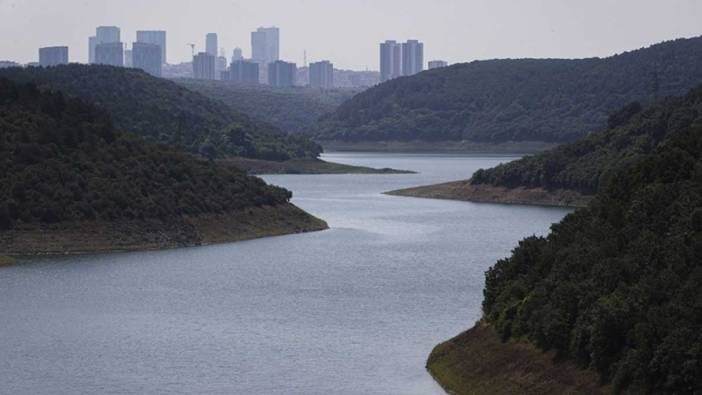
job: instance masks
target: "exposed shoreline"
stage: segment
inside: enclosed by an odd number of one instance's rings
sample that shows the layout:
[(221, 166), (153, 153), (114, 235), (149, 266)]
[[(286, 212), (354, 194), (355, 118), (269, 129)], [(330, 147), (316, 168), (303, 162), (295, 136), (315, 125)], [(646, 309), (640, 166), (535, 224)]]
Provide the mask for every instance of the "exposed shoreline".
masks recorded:
[(232, 158), (219, 161), (220, 163), (233, 165), (242, 170), (254, 175), (269, 174), (412, 174), (416, 173), (412, 171), (401, 170), (386, 168), (380, 169), (329, 162), (319, 159), (297, 159), (280, 162), (245, 158)]
[(479, 322), (475, 327), (435, 347), (428, 358), (427, 369), (437, 382), (450, 394), (572, 394), (580, 393), (593, 394), (604, 394), (613, 392), (611, 386), (600, 384), (598, 373), (591, 370), (581, 369), (571, 361), (558, 361), (554, 352), (543, 352), (528, 342), (524, 341), (510, 341), (503, 343), (493, 328)]
[(550, 191), (540, 188), (527, 189), (523, 187), (513, 188), (499, 187), (485, 184), (477, 185), (472, 185), (469, 180), (464, 180), (410, 188), (384, 192), (389, 195), (411, 197), (471, 201), (469, 202), (529, 205), (577, 208), (586, 206), (593, 197), (578, 192), (569, 190), (560, 190)]
[(21, 225), (14, 229), (0, 233), (0, 251), (5, 255), (17, 257), (25, 257), (51, 255), (65, 255), (166, 249), (206, 245), (246, 240), (264, 237), (324, 230), (328, 228), (326, 222), (307, 213), (289, 203), (285, 205), (250, 208), (234, 213), (212, 214), (163, 220), (155, 219), (111, 222), (103, 221), (88, 221), (52, 224), (31, 225)]
[(325, 151), (354, 152), (426, 153), (451, 153), (458, 154), (462, 153), (505, 154), (532, 154), (542, 152), (555, 147), (560, 144), (538, 141), (526, 142), (483, 143), (468, 141), (448, 141), (438, 142), (416, 141), (383, 141), (351, 142), (331, 140), (318, 141), (323, 147)]

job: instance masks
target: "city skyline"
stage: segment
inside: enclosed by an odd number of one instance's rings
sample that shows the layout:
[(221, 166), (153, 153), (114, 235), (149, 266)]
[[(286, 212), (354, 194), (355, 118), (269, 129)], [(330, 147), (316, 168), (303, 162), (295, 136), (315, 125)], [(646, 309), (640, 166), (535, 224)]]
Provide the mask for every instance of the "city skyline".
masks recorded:
[[(116, 4), (105, 1), (88, 2), (73, 0), (58, 2), (39, 0), (24, 3), (11, 0), (0, 0), (0, 34), (10, 38), (0, 43), (0, 59), (27, 63), (36, 61), (38, 47), (67, 46), (72, 49), (72, 61), (88, 62), (87, 37), (93, 35), (95, 25), (118, 26), (122, 29), (121, 42), (136, 42), (136, 31), (151, 29), (168, 31), (167, 49), (170, 63), (189, 62), (190, 50), (186, 43), (197, 43), (196, 52), (205, 51), (204, 34), (217, 31), (220, 45), (230, 54), (234, 47), (244, 48), (244, 57), (250, 58), (249, 34), (259, 26), (278, 26), (283, 36), (279, 58), (302, 64), (305, 50), (310, 62), (328, 59), (342, 69), (378, 69), (377, 44), (391, 36), (401, 42), (418, 37), (426, 46), (425, 59), (443, 59), (451, 63), (493, 58), (546, 57), (578, 58), (609, 55), (679, 37), (702, 35), (702, 28), (697, 21), (702, 11), (702, 3), (685, 0), (666, 2), (624, 0), (615, 3), (601, 0), (583, 4), (564, 5), (555, 0), (538, 1), (527, 4), (511, 1), (490, 2), (444, 0), (436, 7), (427, 7), (425, 2), (391, 0), (378, 4), (367, 1), (349, 2), (310, 0), (287, 2), (264, 0), (255, 2), (241, 1), (209, 1), (206, 7), (198, 7), (196, 2), (157, 0), (144, 4), (131, 0), (124, 0)], [(402, 15), (385, 11), (396, 9), (401, 4), (403, 9)], [(69, 16), (78, 11), (83, 15), (77, 22)], [(142, 12), (132, 12), (137, 4)], [(28, 34), (16, 34), (21, 30)]]

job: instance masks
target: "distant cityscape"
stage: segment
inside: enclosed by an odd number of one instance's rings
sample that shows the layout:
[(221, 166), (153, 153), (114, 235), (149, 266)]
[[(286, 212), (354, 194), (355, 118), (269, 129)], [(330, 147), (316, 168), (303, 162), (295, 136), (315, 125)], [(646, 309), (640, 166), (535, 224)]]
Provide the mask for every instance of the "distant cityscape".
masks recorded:
[[(141, 69), (154, 76), (168, 78), (192, 78), (202, 80), (220, 80), (248, 84), (265, 84), (276, 87), (308, 86), (313, 88), (326, 89), (345, 87), (367, 87), (396, 78), (415, 74), (424, 70), (424, 44), (418, 40), (410, 39), (403, 43), (390, 39), (380, 43), (379, 66), (380, 71), (361, 71), (337, 69), (330, 60), (313, 61), (308, 65), (305, 53), (305, 64), (298, 68), (296, 63), (280, 59), (280, 29), (276, 27), (261, 27), (250, 33), (251, 57), (245, 58), (241, 47), (234, 48), (229, 59), (219, 42), (217, 33), (206, 33), (204, 51), (196, 51), (197, 45), (189, 42), (192, 52), (192, 61), (175, 64), (168, 63), (167, 50), (167, 32), (162, 30), (140, 30), (136, 32), (136, 40), (129, 49), (121, 39), (121, 29), (116, 26), (98, 26), (95, 31), (95, 35), (88, 37), (88, 63)], [(39, 61), (25, 65), (47, 67), (70, 63), (69, 48), (65, 46), (39, 47)], [(448, 62), (441, 60), (432, 60), (427, 63), (428, 70), (448, 66)], [(0, 68), (23, 66), (13, 61), (0, 61)]]

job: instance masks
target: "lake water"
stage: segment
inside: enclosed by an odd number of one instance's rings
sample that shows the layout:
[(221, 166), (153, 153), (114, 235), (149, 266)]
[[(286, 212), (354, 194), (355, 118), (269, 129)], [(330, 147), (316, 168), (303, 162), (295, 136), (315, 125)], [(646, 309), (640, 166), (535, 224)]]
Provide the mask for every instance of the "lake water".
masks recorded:
[(325, 159), (359, 165), (417, 170), (419, 175), (280, 175), (264, 177), (270, 182), (292, 189), (295, 204), (328, 221), (331, 230), (198, 248), (43, 259), (0, 269), (0, 392), (4, 394), (121, 393), (246, 394), (444, 394), (423, 368), (432, 346), (472, 326), (480, 315), (484, 271), (498, 259), (507, 256), (518, 240), (531, 234), (542, 234), (569, 211), (563, 209), (497, 205), (385, 196), (381, 192), (398, 188), (467, 178), (477, 169), (515, 158), (500, 156), (473, 156), (339, 153), (326, 155)]

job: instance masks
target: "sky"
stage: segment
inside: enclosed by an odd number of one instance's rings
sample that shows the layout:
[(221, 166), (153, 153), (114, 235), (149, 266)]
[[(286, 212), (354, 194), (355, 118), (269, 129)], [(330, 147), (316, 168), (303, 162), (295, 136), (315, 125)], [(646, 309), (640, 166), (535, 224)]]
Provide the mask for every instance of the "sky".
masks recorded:
[(308, 61), (331, 60), (337, 68), (361, 70), (379, 68), (379, 43), (390, 38), (399, 41), (418, 39), (424, 43), (425, 60), (441, 59), (452, 63), (495, 58), (563, 58), (604, 57), (671, 39), (702, 35), (702, 0), (317, 0), (0, 0), (0, 60), (13, 60), (23, 63), (37, 61), (39, 46), (69, 45), (70, 61), (87, 62), (88, 38), (98, 25), (115, 25), (121, 28), (123, 41), (130, 44), (136, 39), (136, 30), (167, 30), (168, 63), (188, 62), (192, 51), (187, 43), (195, 43), (198, 50), (204, 50), (206, 32), (218, 33), (220, 47), (224, 47), (229, 58), (234, 47), (241, 47), (246, 57), (251, 55), (250, 32), (261, 26), (278, 26), (281, 32), (281, 58), (302, 65), (306, 50)]

